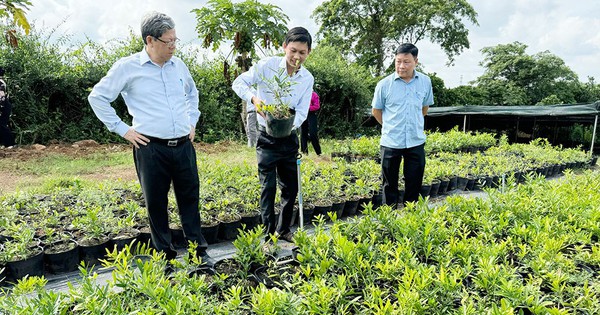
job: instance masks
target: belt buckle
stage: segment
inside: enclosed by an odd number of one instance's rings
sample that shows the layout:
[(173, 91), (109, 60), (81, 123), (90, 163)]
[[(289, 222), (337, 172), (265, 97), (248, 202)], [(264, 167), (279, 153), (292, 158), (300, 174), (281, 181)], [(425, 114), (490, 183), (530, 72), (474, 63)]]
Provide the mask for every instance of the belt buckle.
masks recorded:
[(177, 146), (178, 140), (168, 140), (167, 145), (168, 146)]

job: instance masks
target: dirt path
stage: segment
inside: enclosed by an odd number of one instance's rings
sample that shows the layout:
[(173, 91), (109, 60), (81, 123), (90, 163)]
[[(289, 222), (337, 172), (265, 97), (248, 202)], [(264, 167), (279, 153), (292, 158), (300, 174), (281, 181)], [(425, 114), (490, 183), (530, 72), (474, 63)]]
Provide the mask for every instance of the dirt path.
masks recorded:
[[(101, 145), (93, 142), (87, 144), (83, 143), (79, 145), (73, 144), (52, 144), (45, 146), (38, 145), (24, 146), (10, 149), (0, 148), (0, 163), (2, 163), (0, 178), (0, 194), (10, 193), (22, 188), (34, 187), (42, 182), (46, 179), (52, 177), (45, 175), (29, 175), (18, 169), (27, 165), (33, 165), (38, 161), (42, 161), (44, 158), (52, 156), (60, 156), (74, 159), (80, 159), (92, 154), (107, 154), (117, 152), (123, 152), (131, 150), (128, 145), (117, 144)], [(136, 179), (135, 169), (128, 165), (121, 165), (117, 166), (106, 167), (94, 172), (79, 175), (80, 179), (95, 181), (116, 180), (120, 179), (128, 181)]]

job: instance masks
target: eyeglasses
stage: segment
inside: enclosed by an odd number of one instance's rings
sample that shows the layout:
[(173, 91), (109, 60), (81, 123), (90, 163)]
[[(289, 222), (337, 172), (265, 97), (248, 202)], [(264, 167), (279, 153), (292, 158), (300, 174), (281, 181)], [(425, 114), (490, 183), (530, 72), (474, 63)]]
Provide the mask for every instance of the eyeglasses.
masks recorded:
[(166, 41), (163, 40), (159, 38), (155, 37), (153, 37), (157, 40), (165, 44), (166, 44), (166, 46), (170, 48), (174, 47), (178, 44), (180, 40), (179, 38), (175, 38), (174, 40)]

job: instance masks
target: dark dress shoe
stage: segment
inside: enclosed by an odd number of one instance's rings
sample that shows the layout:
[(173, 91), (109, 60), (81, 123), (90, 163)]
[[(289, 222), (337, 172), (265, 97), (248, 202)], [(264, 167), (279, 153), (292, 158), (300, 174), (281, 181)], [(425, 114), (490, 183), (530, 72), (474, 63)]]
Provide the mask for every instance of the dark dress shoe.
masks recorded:
[(216, 262), (206, 251), (199, 251), (198, 253), (198, 257), (201, 259), (202, 263), (202, 265), (205, 265), (212, 268)]

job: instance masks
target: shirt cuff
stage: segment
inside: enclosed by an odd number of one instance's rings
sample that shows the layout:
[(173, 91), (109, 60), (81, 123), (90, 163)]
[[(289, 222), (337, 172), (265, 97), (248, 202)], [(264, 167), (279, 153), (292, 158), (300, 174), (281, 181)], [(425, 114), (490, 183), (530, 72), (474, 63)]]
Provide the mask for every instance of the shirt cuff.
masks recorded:
[(121, 136), (121, 137), (125, 137), (124, 136), (130, 128), (130, 126), (129, 126), (123, 122), (120, 122), (116, 129), (115, 128), (115, 132)]

